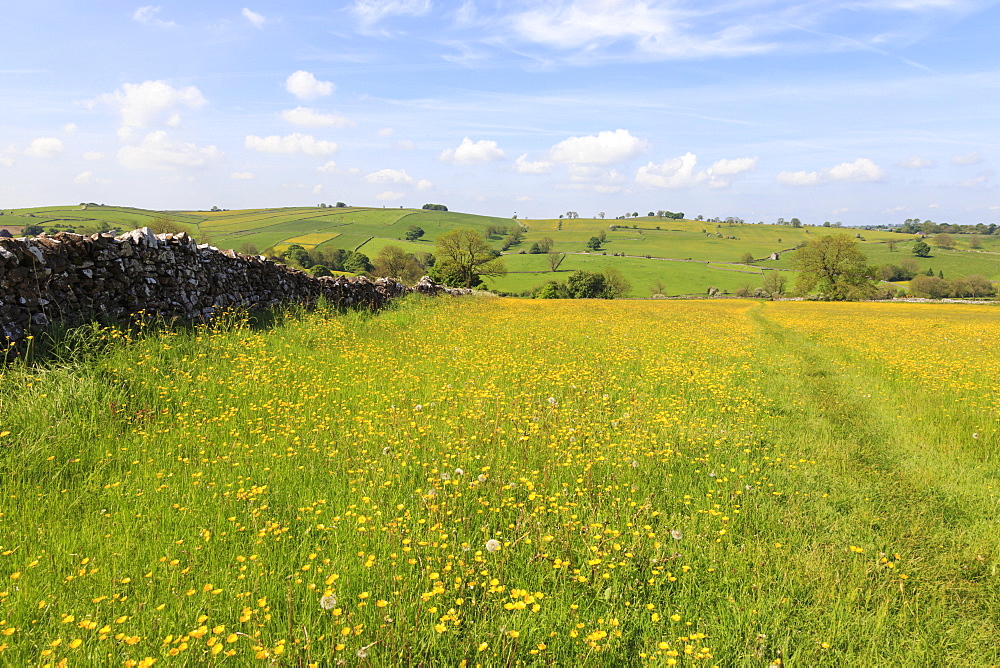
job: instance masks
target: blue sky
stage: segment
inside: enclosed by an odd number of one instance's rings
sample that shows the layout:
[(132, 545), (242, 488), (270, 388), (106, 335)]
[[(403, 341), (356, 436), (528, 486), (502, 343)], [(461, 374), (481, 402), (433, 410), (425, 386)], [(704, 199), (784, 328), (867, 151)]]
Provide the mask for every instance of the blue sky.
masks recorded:
[(584, 216), (664, 210), (772, 222), (780, 217), (863, 225), (917, 218), (959, 223), (1000, 222), (997, 164), (1000, 159), (1000, 2), (957, 0), (690, 1), (588, 0), (486, 1), (395, 0), (244, 2), (70, 2), (63, 0), (13, 0), (0, 7), (4, 36), (0, 51), (0, 209), (87, 201), (152, 208), (193, 209), (333, 204), (418, 207), (432, 201), (466, 212), (531, 219), (575, 211)]

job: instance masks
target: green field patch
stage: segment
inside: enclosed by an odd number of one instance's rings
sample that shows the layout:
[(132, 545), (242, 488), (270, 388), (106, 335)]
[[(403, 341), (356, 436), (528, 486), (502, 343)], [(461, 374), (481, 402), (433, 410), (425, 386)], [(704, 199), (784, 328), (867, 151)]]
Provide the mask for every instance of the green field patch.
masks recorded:
[(303, 235), (285, 240), (285, 245), (297, 244), (307, 248), (311, 248), (332, 240), (340, 236), (340, 233), (335, 232), (333, 233), (315, 233)]

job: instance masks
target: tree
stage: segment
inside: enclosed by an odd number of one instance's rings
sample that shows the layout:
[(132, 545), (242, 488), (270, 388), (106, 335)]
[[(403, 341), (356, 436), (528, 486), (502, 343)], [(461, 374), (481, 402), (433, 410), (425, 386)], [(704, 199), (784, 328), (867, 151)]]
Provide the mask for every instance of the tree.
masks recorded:
[(914, 242), (912, 249), (913, 254), (919, 257), (930, 257), (930, 253), (931, 249), (929, 245), (923, 241), (918, 239), (918, 240)]
[(894, 240), (887, 240), (886, 244), (890, 252), (895, 252), (897, 242)]
[(662, 280), (658, 279), (649, 287), (649, 289), (652, 297), (654, 298), (663, 297), (667, 288), (666, 284)]
[(753, 254), (749, 252), (744, 252), (740, 259), (740, 263), (745, 264), (753, 264), (755, 261)]
[(598, 218), (603, 219), (605, 218), (606, 213), (602, 211), (598, 213)]
[(610, 299), (618, 298), (630, 292), (632, 288), (631, 284), (624, 276), (621, 271), (613, 267), (608, 267), (603, 271), (605, 282), (605, 296)]
[(993, 284), (983, 276), (979, 274), (973, 274), (965, 277), (965, 282), (969, 293), (973, 298), (992, 295), (995, 291)]
[(787, 278), (783, 273), (776, 271), (768, 271), (765, 275), (763, 285), (763, 289), (770, 294), (783, 294), (787, 283)]
[(606, 294), (606, 284), (605, 275), (598, 273), (579, 270), (573, 273), (567, 280), (567, 288), (572, 298), (580, 299), (591, 298), (603, 298)]
[(507, 272), (502, 259), (498, 258), (478, 231), (471, 229), (455, 229), (437, 238), (436, 243), (436, 254), (437, 260), (434, 267), (435, 273), (451, 282), (442, 281), (449, 285), (472, 287), (481, 283), (481, 276), (505, 276)]
[(374, 268), (368, 256), (362, 253), (355, 251), (349, 251), (343, 262), (343, 269), (348, 272), (357, 274), (361, 274), (370, 271)]
[(422, 209), (427, 210), (448, 211), (447, 206), (439, 204), (426, 204), (422, 206)]
[(601, 249), (601, 240), (596, 236), (592, 236), (587, 243), (587, 248), (595, 251)]
[(552, 248), (554, 244), (554, 240), (550, 237), (544, 237), (537, 242), (542, 253), (548, 253)]
[(315, 277), (332, 276), (332, 273), (329, 268), (324, 265), (320, 264), (315, 264), (307, 271)]
[(553, 251), (549, 251), (547, 255), (548, 263), (551, 271), (554, 272), (558, 270), (558, 268), (566, 257), (566, 253), (560, 253)]
[(424, 235), (424, 230), (418, 226), (414, 225), (410, 225), (407, 229), (407, 231), (404, 238), (409, 241), (414, 241), (418, 239)]
[(944, 233), (939, 233), (933, 238), (933, 242), (936, 247), (944, 249), (955, 249), (955, 240), (950, 234)]
[(827, 236), (807, 242), (797, 250), (792, 262), (793, 268), (798, 271), (797, 286), (800, 293), (805, 294), (816, 291), (823, 299), (836, 300), (862, 299), (871, 296), (875, 289), (874, 272), (868, 265), (867, 257), (861, 251), (857, 243), (845, 234)]
[(346, 204), (344, 202), (340, 201), (338, 201), (335, 206), (337, 208), (346, 208)]
[(186, 228), (181, 224), (176, 222), (167, 215), (160, 215), (147, 225), (155, 234), (162, 234), (166, 233), (175, 234), (186, 232)]
[(410, 253), (395, 245), (388, 245), (380, 249), (375, 258), (373, 272), (375, 276), (397, 278), (406, 283), (414, 283), (422, 276), (423, 269)]

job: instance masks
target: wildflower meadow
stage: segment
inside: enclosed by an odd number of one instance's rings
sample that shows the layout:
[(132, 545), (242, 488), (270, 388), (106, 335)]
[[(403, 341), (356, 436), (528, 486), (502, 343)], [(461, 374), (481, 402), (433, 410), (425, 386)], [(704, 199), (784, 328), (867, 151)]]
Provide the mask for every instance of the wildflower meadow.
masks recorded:
[(0, 661), (3, 665), (554, 666), (983, 665), (1000, 663), (997, 419), (1000, 396), (1000, 338), (996, 308), (987, 305), (539, 300), (414, 297), (381, 314), (288, 311), (266, 326), (235, 315), (211, 326), (79, 330), (75, 345), (32, 366), (15, 360), (0, 370)]

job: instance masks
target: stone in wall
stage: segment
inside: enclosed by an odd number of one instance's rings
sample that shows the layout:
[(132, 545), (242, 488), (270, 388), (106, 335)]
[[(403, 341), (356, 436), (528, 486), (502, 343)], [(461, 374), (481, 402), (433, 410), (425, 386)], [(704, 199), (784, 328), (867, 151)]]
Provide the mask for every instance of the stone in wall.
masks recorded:
[(411, 292), (426, 294), (466, 294), (468, 290), (446, 288), (425, 277), (411, 288), (393, 279), (318, 277), (258, 257), (198, 244), (185, 233), (156, 235), (145, 227), (115, 237), (106, 233), (84, 236), (65, 232), (31, 238), (0, 239), (0, 336), (14, 342), (24, 337), (30, 329), (57, 323), (76, 324), (92, 320), (121, 322), (139, 315), (193, 320), (210, 318), (221, 309), (240, 307), (259, 309), (290, 303), (313, 305), (322, 297), (334, 305), (379, 309), (393, 299)]

